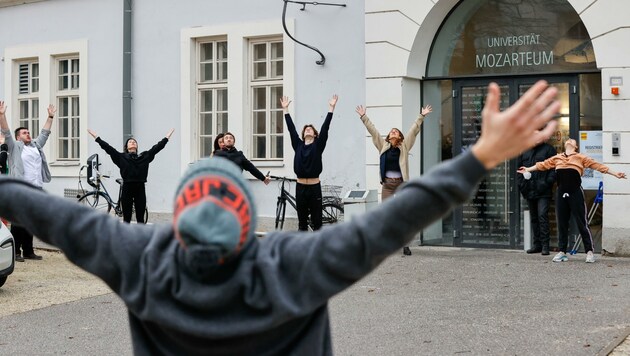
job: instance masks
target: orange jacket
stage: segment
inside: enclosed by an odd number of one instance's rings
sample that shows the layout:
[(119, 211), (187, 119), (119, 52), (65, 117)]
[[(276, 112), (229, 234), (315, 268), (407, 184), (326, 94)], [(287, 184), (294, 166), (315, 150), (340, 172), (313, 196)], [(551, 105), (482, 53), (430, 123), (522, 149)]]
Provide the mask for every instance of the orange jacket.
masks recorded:
[(587, 156), (578, 153), (574, 153), (566, 156), (565, 153), (560, 153), (542, 162), (537, 162), (535, 165), (536, 169), (542, 171), (552, 169), (565, 169), (569, 168), (577, 170), (581, 176), (583, 173), (585, 168), (590, 168), (598, 171), (602, 173), (607, 173), (610, 169), (605, 165), (599, 163)]

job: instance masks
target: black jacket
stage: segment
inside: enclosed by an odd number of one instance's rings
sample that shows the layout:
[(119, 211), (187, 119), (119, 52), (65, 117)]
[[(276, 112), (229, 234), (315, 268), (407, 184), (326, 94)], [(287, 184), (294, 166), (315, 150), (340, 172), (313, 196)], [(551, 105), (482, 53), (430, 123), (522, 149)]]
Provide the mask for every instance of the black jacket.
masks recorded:
[(96, 141), (105, 152), (109, 154), (114, 164), (119, 167), (121, 177), (125, 183), (143, 183), (147, 181), (149, 165), (154, 159), (156, 154), (162, 150), (168, 141), (166, 137), (161, 140), (149, 150), (136, 154), (119, 152), (99, 137), (97, 137)]
[(223, 157), (228, 159), (234, 163), (242, 170), (246, 170), (258, 179), (264, 181), (266, 176), (261, 172), (246, 158), (242, 152), (233, 147), (232, 148), (220, 150), (215, 152), (214, 157)]
[(8, 145), (3, 143), (0, 147), (0, 174), (8, 174)]
[(328, 113), (318, 135), (311, 144), (307, 145), (305, 143), (298, 134), (290, 114), (285, 114), (285, 119), (290, 136), (292, 146), (295, 152), (294, 161), (294, 171), (298, 178), (318, 178), (323, 169), (322, 160), (322, 154), (326, 146), (328, 137), (328, 133), (333, 114), (332, 111)]
[[(555, 170), (548, 170), (546, 171), (539, 171), (531, 172), (532, 176), (529, 180), (524, 179), (523, 174), (517, 174), (517, 180), (520, 192), (525, 199), (529, 199), (547, 198), (552, 196), (552, 191), (553, 185), (556, 179), (556, 174)], [(534, 165), (538, 162), (543, 161), (557, 154), (553, 146), (546, 143), (542, 143), (527, 151), (520, 155), (517, 162), (518, 167), (524, 166), (529, 167)]]

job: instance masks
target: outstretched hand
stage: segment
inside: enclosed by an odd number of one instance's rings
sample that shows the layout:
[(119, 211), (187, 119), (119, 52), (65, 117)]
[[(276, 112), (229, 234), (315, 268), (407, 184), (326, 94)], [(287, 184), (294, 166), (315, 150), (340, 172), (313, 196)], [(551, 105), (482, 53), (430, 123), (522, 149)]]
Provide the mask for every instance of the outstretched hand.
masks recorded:
[(431, 105), (427, 105), (421, 109), (421, 114), (422, 116), (426, 116), (432, 112), (432, 107)]
[(613, 174), (616, 178), (623, 179), (627, 179), (626, 174), (623, 172), (617, 172)]
[(88, 132), (95, 140), (98, 136), (93, 130), (89, 129), (87, 129)]
[(500, 111), (500, 88), (495, 82), (489, 85), (485, 104), (482, 113), (482, 129), (480, 138), (472, 148), (473, 153), (487, 169), (491, 169), (503, 161), (515, 157), (524, 151), (536, 145), (536, 143), (546, 141), (556, 130), (557, 122), (552, 120), (560, 108), (560, 102), (556, 100), (558, 90), (554, 87), (550, 87), (546, 81), (538, 81), (513, 105), (504, 111)]
[(282, 96), (280, 99), (281, 106), (284, 112), (287, 112), (288, 110), (288, 108), (292, 101), (291, 100), (290, 101), (288, 96)]
[(48, 113), (48, 117), (53, 118), (55, 115), (57, 110), (56, 109), (52, 104), (50, 104), (47, 109)]
[(338, 95), (336, 94), (335, 93), (329, 101), (329, 106), (330, 112), (333, 112), (337, 103), (338, 99)]
[(366, 114), (366, 110), (364, 106), (360, 105), (356, 107), (356, 110), (355, 110), (360, 117), (364, 116)]
[(170, 139), (170, 138), (173, 133), (175, 129), (173, 127), (166, 135), (165, 137), (168, 139)]

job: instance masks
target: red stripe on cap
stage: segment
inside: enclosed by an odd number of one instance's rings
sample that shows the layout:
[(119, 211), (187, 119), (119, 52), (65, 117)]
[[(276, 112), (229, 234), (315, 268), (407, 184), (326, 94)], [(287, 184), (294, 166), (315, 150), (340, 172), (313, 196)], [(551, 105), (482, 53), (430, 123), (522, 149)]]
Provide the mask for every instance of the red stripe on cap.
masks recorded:
[(186, 247), (186, 245), (179, 234), (177, 227), (177, 222), (180, 214), (187, 209), (197, 205), (203, 202), (212, 202), (229, 211), (237, 218), (241, 227), (241, 233), (235, 252), (240, 251), (247, 240), (250, 231), (251, 215), (250, 203), (247, 197), (239, 186), (222, 176), (209, 175), (195, 177), (183, 187), (175, 200), (174, 215), (175, 233), (178, 240)]

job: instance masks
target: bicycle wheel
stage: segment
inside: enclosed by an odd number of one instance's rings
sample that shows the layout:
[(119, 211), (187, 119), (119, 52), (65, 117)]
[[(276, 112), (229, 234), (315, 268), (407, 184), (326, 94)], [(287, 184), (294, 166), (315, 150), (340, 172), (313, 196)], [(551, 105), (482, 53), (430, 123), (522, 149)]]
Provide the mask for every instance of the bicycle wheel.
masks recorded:
[(324, 203), (322, 206), (322, 224), (324, 225), (328, 224), (332, 224), (343, 221), (344, 210), (342, 205), (335, 203)]
[(78, 202), (85, 205), (108, 214), (112, 211), (112, 206), (104, 193), (100, 191), (91, 191), (82, 196), (78, 200)]

